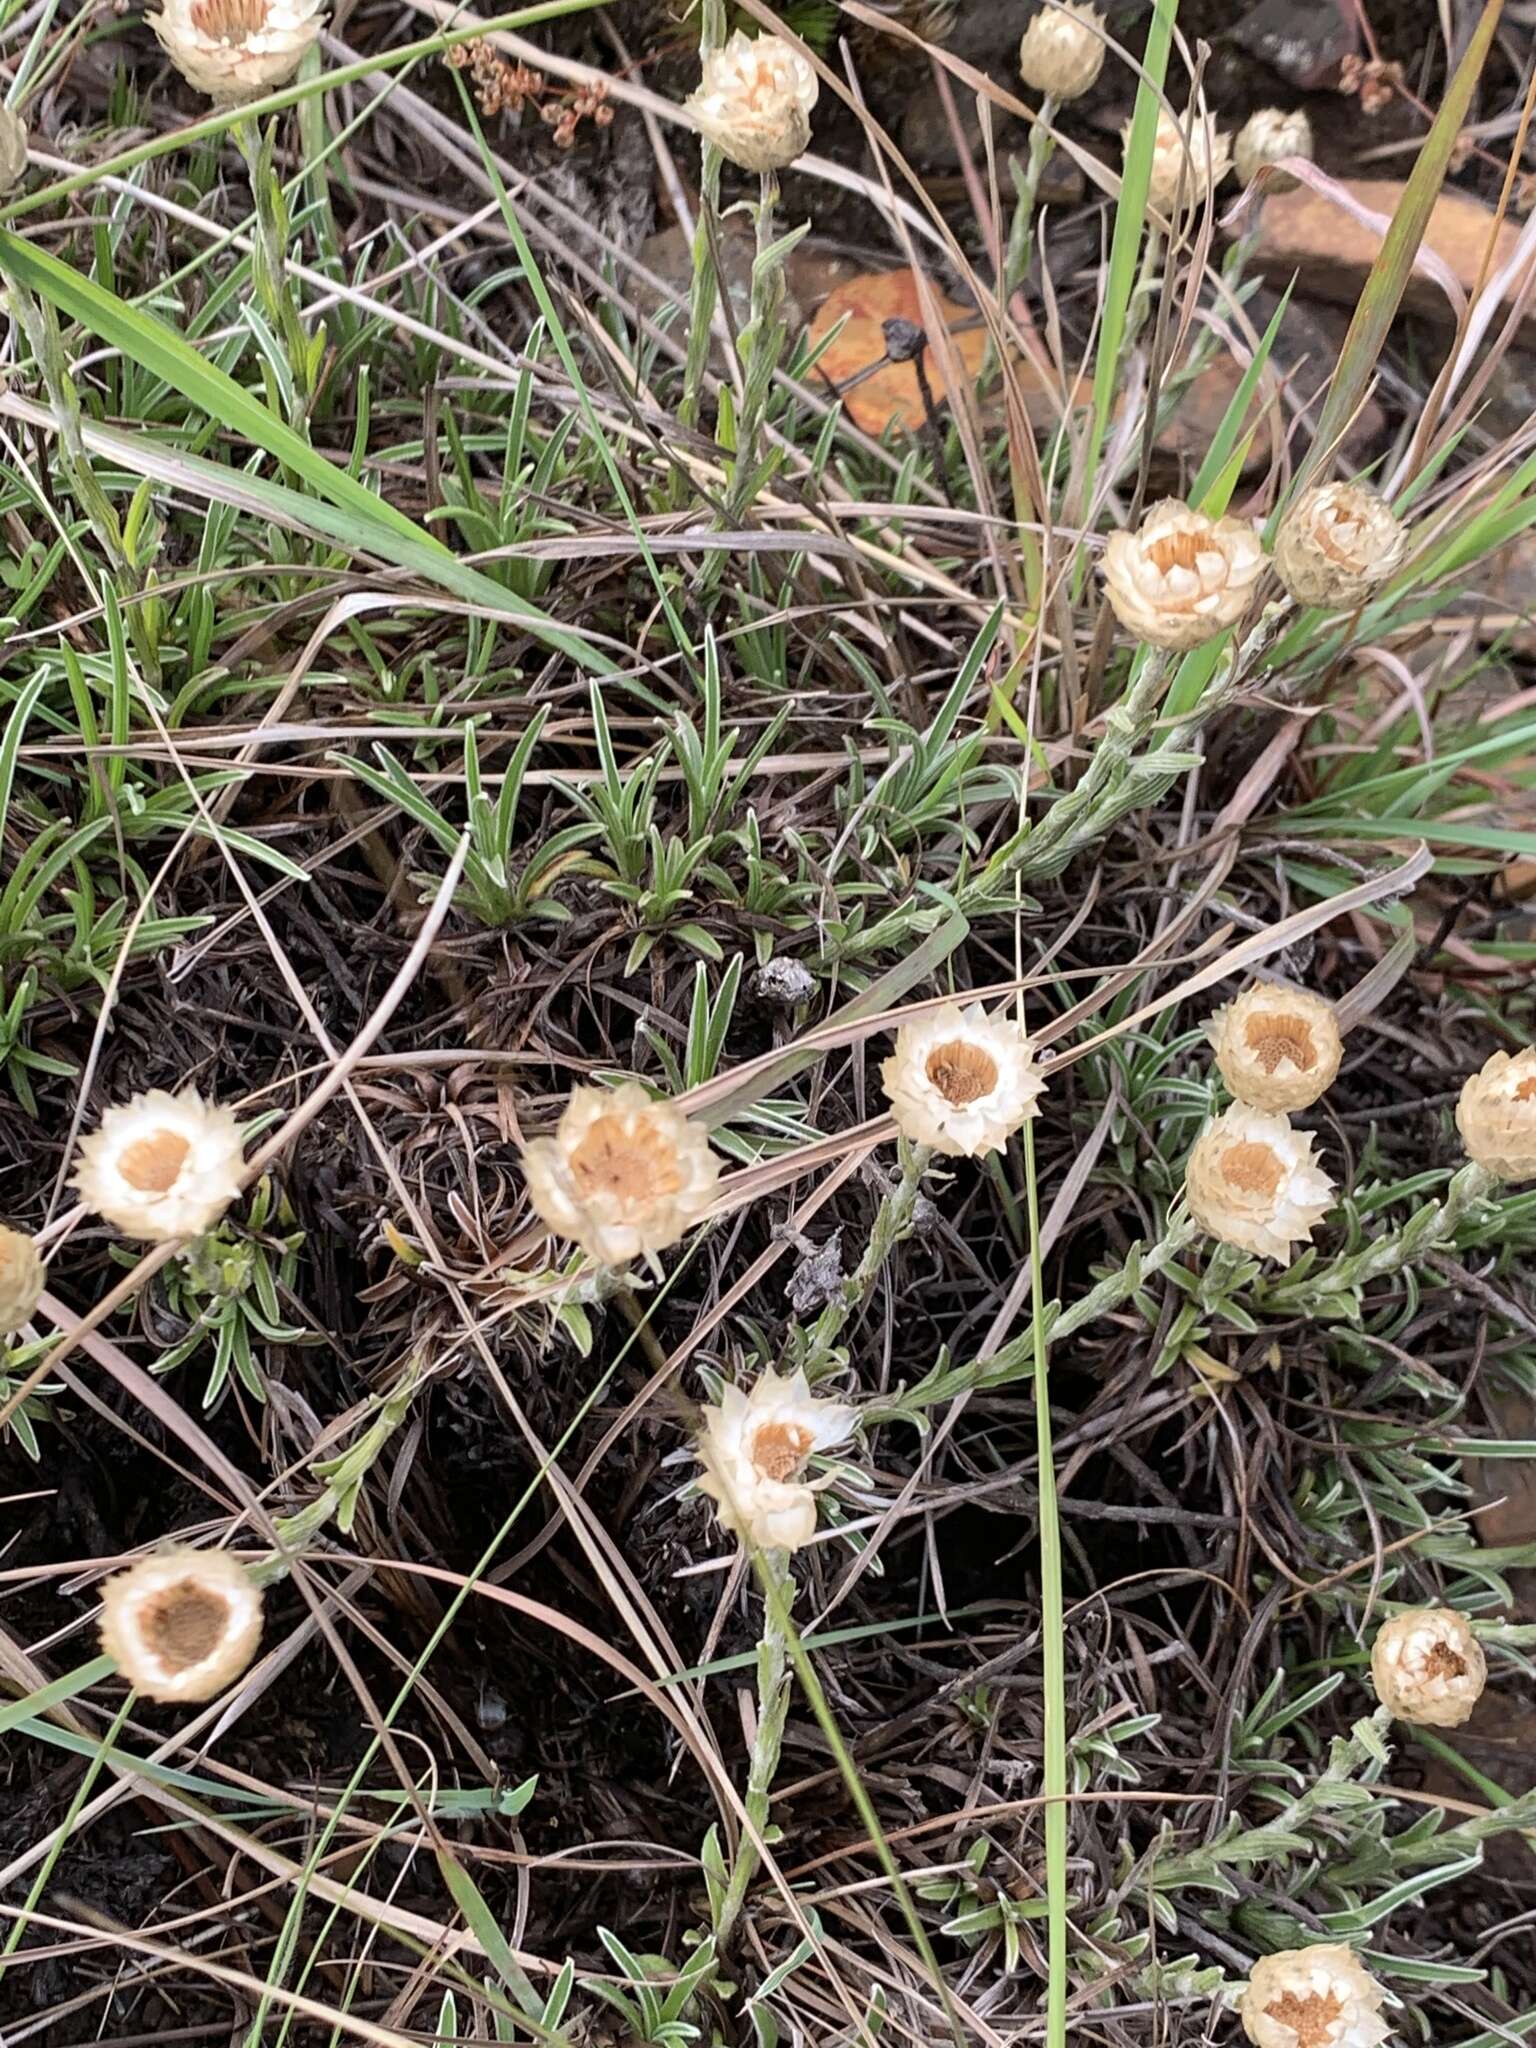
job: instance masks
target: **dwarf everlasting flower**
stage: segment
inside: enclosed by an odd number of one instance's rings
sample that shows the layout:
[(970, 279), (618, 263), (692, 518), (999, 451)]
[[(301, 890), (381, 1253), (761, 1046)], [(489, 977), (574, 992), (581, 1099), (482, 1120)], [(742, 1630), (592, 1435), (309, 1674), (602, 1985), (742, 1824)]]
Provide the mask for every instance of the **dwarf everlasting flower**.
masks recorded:
[(1312, 1135), (1293, 1130), (1285, 1116), (1254, 1109), (1239, 1101), (1207, 1125), (1193, 1147), (1186, 1169), (1186, 1195), (1191, 1213), (1201, 1227), (1220, 1240), (1242, 1250), (1289, 1264), (1293, 1242), (1305, 1242), (1332, 1205), (1333, 1184), (1312, 1158)]
[(1371, 1676), (1379, 1700), (1397, 1719), (1431, 1727), (1457, 1727), (1469, 1718), (1486, 1685), (1486, 1656), (1465, 1617), (1453, 1608), (1411, 1609), (1388, 1620), (1378, 1632), (1372, 1649)]
[(953, 1003), (899, 1026), (894, 1053), (881, 1064), (882, 1083), (901, 1135), (951, 1156), (976, 1156), (996, 1150), (1029, 1118), (1038, 1114), (1037, 1102), (1045, 1084), (1035, 1064), (1031, 1042), (1015, 1022), (1004, 1016), (989, 1017), (980, 1001), (963, 1009)]
[(289, 82), (325, 23), (321, 0), (163, 0), (161, 11), (148, 17), (170, 60), (193, 87), (220, 102), (232, 104), (255, 99)]
[(1257, 534), (1248, 522), (1228, 517), (1212, 519), (1171, 498), (1152, 505), (1137, 531), (1121, 530), (1109, 537), (1101, 565), (1109, 601), (1121, 623), (1138, 639), (1162, 648), (1184, 652), (1209, 640), (1241, 618), (1267, 562)]
[(1103, 17), (1099, 9), (1081, 0), (1066, 0), (1066, 5), (1043, 5), (1025, 27), (1019, 50), (1019, 70), (1024, 83), (1033, 90), (1060, 100), (1072, 100), (1084, 94), (1097, 80), (1106, 54), (1102, 33)]
[[(1243, 186), (1250, 185), (1261, 169), (1291, 157), (1311, 159), (1314, 152), (1311, 125), (1304, 111), (1284, 112), (1273, 107), (1256, 111), (1238, 132), (1233, 151), (1236, 172)], [(1286, 173), (1274, 175), (1268, 183), (1273, 191), (1293, 189), (1298, 182), (1293, 174)]]
[(745, 170), (764, 173), (787, 167), (805, 152), (810, 140), (810, 114), (819, 94), (819, 79), (807, 58), (771, 33), (752, 38), (739, 29), (720, 47), (703, 55), (701, 84), (684, 104), (704, 134), (732, 162)]
[(136, 1690), (159, 1702), (198, 1702), (212, 1697), (245, 1671), (256, 1651), (262, 1624), (262, 1593), (235, 1558), (226, 1552), (177, 1547), (139, 1561), (106, 1581), (102, 1589), (101, 1644)]
[[(1215, 131), (1209, 120), (1192, 109), (1178, 122), (1165, 111), (1159, 114), (1149, 180), (1149, 199), (1152, 206), (1165, 216), (1198, 207), (1226, 175), (1231, 166), (1230, 139), (1226, 133)], [(1122, 130), (1122, 144), (1128, 146), (1132, 123), (1127, 123)]]
[(1378, 2048), (1391, 2029), (1378, 2015), (1386, 1993), (1347, 1946), (1339, 1944), (1320, 1944), (1261, 1957), (1255, 1965), (1239, 2007), (1244, 2032), (1256, 2048)]
[(765, 1370), (747, 1395), (735, 1386), (725, 1386), (719, 1406), (706, 1405), (696, 1452), (704, 1469), (698, 1487), (715, 1500), (721, 1527), (759, 1548), (797, 1549), (810, 1541), (816, 1529), (816, 1484), (800, 1477), (810, 1456), (844, 1440), (853, 1428), (857, 1411), (845, 1404), (813, 1397), (802, 1368), (784, 1378)]
[(1503, 1180), (1518, 1181), (1536, 1178), (1536, 1047), (1528, 1047), (1513, 1055), (1499, 1050), (1462, 1086), (1455, 1117), (1469, 1158)]
[(640, 1256), (649, 1257), (676, 1244), (707, 1213), (716, 1194), (720, 1165), (704, 1132), (667, 1101), (653, 1101), (641, 1085), (628, 1081), (616, 1089), (574, 1088), (553, 1136), (532, 1141), (522, 1153), (531, 1205), (543, 1221), (605, 1265), (618, 1266)]
[(1254, 985), (1213, 1014), (1207, 1031), (1223, 1079), (1238, 1100), (1260, 1110), (1290, 1112), (1308, 1107), (1320, 1097), (1336, 1078), (1342, 1058), (1342, 1040), (1333, 1006), (1314, 994), (1263, 983)]
[(32, 1237), (0, 1224), (0, 1336), (8, 1336), (22, 1329), (34, 1315), (45, 1286), (44, 1264)]
[(1399, 568), (1407, 551), (1408, 533), (1384, 499), (1368, 487), (1350, 483), (1331, 483), (1306, 489), (1280, 522), (1275, 541), (1275, 566), (1283, 586), (1297, 603), (1338, 609), (1359, 605)]
[(174, 1094), (157, 1089), (136, 1095), (128, 1104), (108, 1108), (97, 1131), (81, 1142), (79, 1164), (72, 1182), (85, 1204), (128, 1236), (151, 1243), (201, 1235), (213, 1226), (240, 1190), (243, 1156), (240, 1126), (231, 1111), (203, 1101), (193, 1088)]

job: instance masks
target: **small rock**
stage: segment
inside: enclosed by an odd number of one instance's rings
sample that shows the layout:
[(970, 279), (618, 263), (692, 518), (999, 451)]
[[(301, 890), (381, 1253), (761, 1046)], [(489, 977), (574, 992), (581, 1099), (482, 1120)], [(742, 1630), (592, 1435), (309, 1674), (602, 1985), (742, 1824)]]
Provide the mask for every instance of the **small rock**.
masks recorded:
[[(1179, 484), (1187, 484), (1199, 468), (1242, 380), (1245, 367), (1224, 350), (1205, 367), (1185, 390), (1176, 413), (1159, 435), (1155, 448), (1168, 467), (1179, 466)], [(1325, 310), (1318, 314), (1294, 301), (1288, 308), (1271, 357), (1271, 366), (1286, 379), (1286, 393), (1280, 404), (1287, 423), (1299, 408), (1314, 404), (1335, 367), (1342, 332), (1332, 332), (1338, 318)], [(1343, 458), (1346, 468), (1360, 468), (1375, 451), (1386, 428), (1386, 411), (1373, 397), (1361, 406), (1344, 441)], [(1267, 466), (1271, 457), (1269, 407), (1257, 393), (1248, 418), (1256, 427), (1243, 472), (1248, 475)], [(1261, 328), (1269, 319), (1272, 307), (1255, 307), (1254, 323)]]
[(764, 1001), (789, 1007), (805, 1003), (815, 994), (817, 986), (816, 976), (801, 963), (791, 958), (772, 958), (759, 969), (752, 982), (753, 992)]
[(1307, 90), (1329, 80), (1345, 57), (1358, 49), (1358, 29), (1353, 6), (1336, 0), (1262, 0), (1233, 26), (1231, 39), (1293, 85)]
[(844, 1277), (841, 1253), (842, 1229), (834, 1230), (824, 1244), (807, 1248), (799, 1258), (786, 1286), (786, 1296), (795, 1314), (802, 1316), (819, 1312), (840, 1293)]
[[(1263, 202), (1255, 265), (1278, 283), (1298, 273), (1301, 293), (1354, 307), (1382, 245), (1383, 234), (1302, 185), (1292, 191), (1273, 195)], [(1437, 197), (1424, 237), (1424, 245), (1442, 259), (1465, 292), (1472, 292), (1482, 273), (1495, 216), (1478, 201), (1460, 192), (1444, 191)], [(1448, 325), (1453, 321), (1453, 307), (1440, 286), (1418, 270), (1409, 278), (1403, 305)], [(1359, 204), (1390, 221), (1406, 188), (1394, 180), (1345, 180), (1345, 188)], [(1490, 275), (1511, 259), (1521, 230), (1508, 220), (1499, 227), (1488, 269)], [(1529, 307), (1525, 317), (1526, 331), (1536, 335), (1536, 307)]]

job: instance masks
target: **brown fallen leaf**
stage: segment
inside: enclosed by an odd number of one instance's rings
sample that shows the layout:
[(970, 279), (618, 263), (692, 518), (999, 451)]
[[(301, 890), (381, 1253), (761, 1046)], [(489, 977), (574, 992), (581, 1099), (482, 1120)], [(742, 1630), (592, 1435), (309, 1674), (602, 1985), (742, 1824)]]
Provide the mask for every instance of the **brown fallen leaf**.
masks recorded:
[[(898, 318), (922, 330), (923, 320), (915, 272), (907, 269), (862, 274), (837, 285), (826, 297), (809, 328), (810, 339), (818, 344), (841, 319), (844, 329), (821, 356), (817, 369), (841, 396), (848, 415), (862, 431), (878, 438), (890, 425), (912, 434), (922, 430), (926, 416), (915, 363), (889, 362), (885, 323)], [(951, 300), (933, 286), (935, 301), (967, 379), (978, 378), (986, 353), (987, 332), (981, 313)], [(1053, 427), (1060, 415), (1060, 391), (1022, 357), (1014, 358), (1014, 369), (1031, 424), (1038, 429)], [(922, 368), (936, 406), (948, 397), (944, 373), (931, 346), (923, 352)], [(1091, 370), (1074, 386), (1073, 407), (1087, 403), (1091, 384)], [(993, 426), (1001, 416), (1001, 392), (989, 399), (985, 423)]]

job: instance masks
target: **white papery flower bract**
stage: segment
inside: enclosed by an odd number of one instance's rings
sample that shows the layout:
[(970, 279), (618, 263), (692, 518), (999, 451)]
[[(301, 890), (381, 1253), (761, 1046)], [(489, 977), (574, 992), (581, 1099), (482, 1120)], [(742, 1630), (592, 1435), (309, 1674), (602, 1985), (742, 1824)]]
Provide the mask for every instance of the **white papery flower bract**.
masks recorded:
[(214, 1225), (240, 1191), (243, 1155), (240, 1125), (230, 1110), (204, 1102), (193, 1088), (174, 1094), (155, 1088), (107, 1110), (97, 1131), (81, 1142), (79, 1163), (72, 1182), (85, 1204), (128, 1236), (149, 1243), (200, 1236)]
[(882, 1083), (901, 1135), (949, 1156), (977, 1156), (999, 1149), (1028, 1118), (1038, 1114), (1037, 1102), (1045, 1084), (1035, 1064), (1032, 1044), (1015, 1021), (1001, 1015), (990, 1017), (979, 1001), (962, 1009), (954, 1003), (899, 1026), (894, 1053), (881, 1064)]
[(45, 1286), (44, 1264), (33, 1237), (0, 1224), (0, 1336), (8, 1336), (22, 1329), (34, 1315)]
[(1103, 14), (1084, 0), (1067, 0), (1060, 6), (1047, 3), (1027, 23), (1019, 48), (1019, 68), (1022, 81), (1033, 90), (1060, 100), (1073, 100), (1088, 90), (1097, 81), (1107, 50), (1102, 34)]
[(225, 1552), (178, 1547), (141, 1560), (106, 1581), (102, 1589), (101, 1639), (103, 1648), (136, 1690), (159, 1702), (198, 1702), (212, 1697), (244, 1672), (254, 1656), (262, 1626), (262, 1593), (236, 1559)]
[(233, 104), (258, 98), (290, 81), (324, 24), (323, 0), (162, 0), (161, 12), (150, 14), (149, 22), (174, 65), (194, 88), (220, 102)]
[(1378, 2048), (1392, 2030), (1379, 2014), (1386, 1993), (1346, 1945), (1321, 1944), (1264, 1956), (1255, 1965), (1238, 2007), (1244, 2032), (1256, 2048)]
[[(1263, 168), (1287, 158), (1313, 158), (1313, 142), (1311, 126), (1305, 111), (1284, 112), (1274, 107), (1255, 111), (1238, 132), (1233, 149), (1235, 169), (1242, 184), (1248, 186)], [(1277, 191), (1295, 188), (1298, 181), (1293, 174), (1274, 174), (1269, 181), (1269, 189)]]
[(1286, 1117), (1236, 1103), (1208, 1124), (1195, 1143), (1186, 1168), (1186, 1195), (1191, 1213), (1201, 1227), (1220, 1240), (1242, 1250), (1289, 1264), (1293, 1242), (1305, 1242), (1333, 1204), (1333, 1184), (1312, 1158), (1312, 1135), (1294, 1130)]
[(704, 1470), (697, 1485), (716, 1502), (721, 1527), (758, 1548), (794, 1550), (809, 1542), (816, 1529), (816, 1484), (801, 1477), (809, 1457), (846, 1439), (857, 1417), (854, 1407), (813, 1396), (802, 1368), (783, 1378), (765, 1369), (748, 1393), (726, 1385), (719, 1406), (706, 1405), (696, 1451)]
[(1214, 1012), (1207, 1030), (1223, 1080), (1237, 1099), (1261, 1110), (1292, 1112), (1312, 1105), (1336, 1079), (1342, 1057), (1342, 1040), (1333, 1006), (1312, 993), (1260, 982)]
[(640, 1084), (628, 1082), (615, 1089), (575, 1087), (553, 1136), (532, 1141), (524, 1150), (523, 1163), (531, 1204), (544, 1222), (606, 1266), (616, 1266), (673, 1247), (708, 1211), (716, 1195), (720, 1166), (702, 1127), (690, 1122), (671, 1102), (652, 1100)]
[(1469, 1159), (1507, 1182), (1536, 1179), (1536, 1047), (1527, 1047), (1512, 1055), (1502, 1050), (1493, 1054), (1478, 1073), (1469, 1078), (1461, 1090), (1456, 1109), (1456, 1119)]
[(1382, 496), (1365, 486), (1338, 481), (1306, 489), (1284, 516), (1276, 532), (1274, 566), (1287, 592), (1299, 604), (1335, 609), (1357, 606), (1398, 569), (1407, 553), (1408, 533)]
[[(1149, 180), (1149, 202), (1159, 213), (1171, 218), (1176, 211), (1192, 210), (1202, 204), (1210, 191), (1226, 176), (1232, 161), (1229, 135), (1215, 130), (1208, 118), (1191, 109), (1177, 122), (1165, 111), (1159, 114)], [(1128, 146), (1132, 124), (1127, 122), (1122, 131), (1122, 145)]]
[(1187, 652), (1240, 620), (1267, 564), (1258, 535), (1248, 522), (1230, 517), (1213, 519), (1172, 498), (1153, 504), (1135, 531), (1123, 529), (1109, 536), (1101, 564), (1108, 600), (1123, 625), (1139, 640), (1170, 650)]
[(786, 168), (805, 152), (810, 140), (810, 114), (819, 94), (819, 82), (815, 69), (806, 58), (779, 37), (765, 33), (754, 38), (737, 29), (721, 47), (703, 55), (701, 84), (683, 103), (709, 141), (741, 169), (761, 173)]
[(1458, 1727), (1467, 1720), (1485, 1688), (1487, 1675), (1485, 1654), (1463, 1614), (1444, 1607), (1409, 1610), (1388, 1620), (1378, 1632), (1372, 1649), (1371, 1676), (1379, 1700), (1397, 1719), (1423, 1726)]

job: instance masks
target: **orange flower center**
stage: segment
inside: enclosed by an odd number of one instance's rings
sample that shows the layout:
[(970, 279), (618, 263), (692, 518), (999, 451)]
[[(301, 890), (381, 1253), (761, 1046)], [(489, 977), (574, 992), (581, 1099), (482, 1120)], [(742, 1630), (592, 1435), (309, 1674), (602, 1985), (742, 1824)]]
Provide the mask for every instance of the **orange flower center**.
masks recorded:
[(1514, 1100), (1521, 1102), (1536, 1100), (1536, 1074), (1519, 1083), (1515, 1089)]
[(750, 1453), (751, 1463), (764, 1478), (780, 1482), (788, 1480), (799, 1470), (814, 1445), (814, 1436), (810, 1430), (794, 1422), (781, 1421), (765, 1423), (753, 1434)]
[(1195, 572), (1201, 548), (1201, 534), (1178, 530), (1161, 536), (1150, 544), (1147, 551), (1156, 568), (1165, 575), (1175, 567)]
[(1310, 1028), (1303, 1018), (1283, 1013), (1259, 1014), (1248, 1019), (1244, 1034), (1250, 1051), (1267, 1074), (1273, 1075), (1282, 1061), (1288, 1059), (1302, 1072), (1310, 1071), (1316, 1064), (1317, 1054)]
[(599, 1117), (570, 1155), (570, 1169), (584, 1199), (604, 1192), (627, 1204), (646, 1203), (677, 1194), (683, 1182), (675, 1147), (648, 1123), (614, 1115)]
[(195, 0), (190, 10), (193, 27), (200, 34), (211, 40), (224, 43), (242, 43), (264, 30), (267, 20), (267, 0)]
[(1424, 1659), (1424, 1669), (1427, 1676), (1433, 1678), (1455, 1679), (1465, 1676), (1467, 1667), (1463, 1658), (1444, 1641), (1436, 1641)]
[(996, 1061), (982, 1048), (961, 1039), (939, 1045), (929, 1054), (925, 1068), (927, 1079), (952, 1107), (962, 1108), (991, 1093), (999, 1078)]
[(174, 1187), (191, 1149), (189, 1141), (177, 1132), (162, 1130), (131, 1142), (119, 1155), (118, 1170), (122, 1178), (138, 1193), (146, 1195), (163, 1195)]
[(1347, 568), (1359, 569), (1365, 523), (1342, 505), (1334, 504), (1329, 507), (1324, 517), (1316, 522), (1313, 536), (1319, 548), (1334, 561)]
[(1269, 2017), (1294, 2030), (1299, 2048), (1323, 2048), (1330, 2038), (1330, 2030), (1343, 2011), (1342, 2003), (1335, 1993), (1309, 1993), (1304, 1999), (1288, 1991), (1266, 2008)]
[(164, 1669), (176, 1674), (202, 1662), (216, 1651), (227, 1629), (231, 1612), (227, 1600), (196, 1582), (187, 1581), (167, 1589), (145, 1604), (141, 1624), (143, 1638)]
[(1221, 1158), (1222, 1173), (1229, 1184), (1240, 1192), (1273, 1200), (1284, 1179), (1284, 1165), (1271, 1147), (1262, 1143), (1244, 1140), (1227, 1148)]

